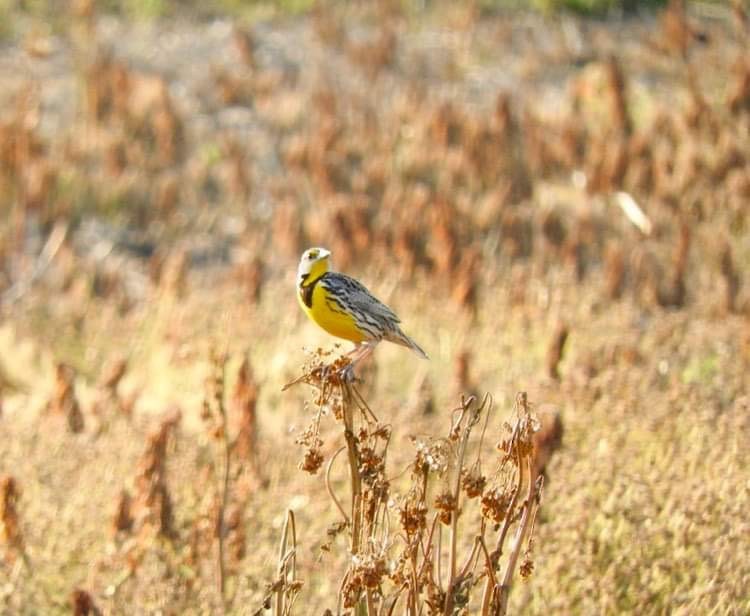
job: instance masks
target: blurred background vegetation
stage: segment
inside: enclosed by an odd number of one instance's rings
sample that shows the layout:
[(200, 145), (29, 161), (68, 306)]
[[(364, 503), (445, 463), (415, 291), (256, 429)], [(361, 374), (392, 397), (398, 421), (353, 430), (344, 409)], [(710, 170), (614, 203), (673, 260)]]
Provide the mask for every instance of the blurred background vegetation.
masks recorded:
[[(200, 18), (216, 17), (221, 15), (242, 18), (256, 18), (261, 15), (295, 15), (311, 10), (317, 3), (313, 0), (208, 0), (204, 2), (197, 0), (101, 0), (97, 5), (99, 11), (130, 18), (145, 19), (162, 17), (189, 16)], [(612, 12), (629, 12), (654, 9), (664, 5), (666, 0), (531, 0), (527, 2), (520, 0), (478, 0), (475, 5), (483, 13), (507, 10), (531, 9), (551, 13), (563, 11), (571, 11), (584, 15), (605, 15)], [(5, 15), (8, 22), (13, 15), (28, 15), (47, 19), (62, 15), (68, 3), (63, 0), (4, 0), (0, 5), (0, 14)], [(423, 0), (404, 0), (398, 3), (405, 12), (415, 13), (438, 9), (447, 2)]]

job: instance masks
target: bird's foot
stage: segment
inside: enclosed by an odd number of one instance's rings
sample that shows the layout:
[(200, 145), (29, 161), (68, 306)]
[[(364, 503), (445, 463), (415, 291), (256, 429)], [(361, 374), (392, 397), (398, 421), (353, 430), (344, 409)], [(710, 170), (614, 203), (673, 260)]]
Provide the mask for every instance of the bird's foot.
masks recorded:
[(349, 362), (338, 370), (338, 375), (344, 383), (350, 384), (362, 381), (358, 378), (355, 373), (355, 362)]

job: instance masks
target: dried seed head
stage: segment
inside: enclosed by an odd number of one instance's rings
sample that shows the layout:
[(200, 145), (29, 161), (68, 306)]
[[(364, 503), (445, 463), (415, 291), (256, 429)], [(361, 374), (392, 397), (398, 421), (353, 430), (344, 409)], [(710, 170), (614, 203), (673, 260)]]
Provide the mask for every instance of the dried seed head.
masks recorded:
[(486, 477), (481, 472), (479, 465), (477, 464), (469, 470), (463, 472), (462, 483), (463, 488), (468, 498), (474, 498), (481, 495), (483, 493), (486, 483)]
[(330, 552), (333, 541), (349, 526), (348, 521), (339, 521), (329, 526), (326, 531), (327, 541), (320, 546), (320, 550), (323, 552)]
[(389, 579), (397, 586), (407, 583), (407, 579), (409, 579), (408, 566), (410, 562), (410, 550), (406, 549), (400, 553), (397, 559), (391, 568), (389, 575)]
[(87, 591), (80, 589), (75, 589), (71, 594), (71, 600), (73, 616), (100, 616), (101, 612), (97, 607), (91, 596)]
[(454, 361), (454, 374), (455, 388), (459, 394), (472, 392), (473, 388), (473, 385), (470, 373), (471, 352), (464, 348), (456, 357)]
[(510, 460), (517, 464), (518, 460), (532, 455), (534, 449), (533, 436), (540, 428), (540, 422), (532, 413), (531, 406), (528, 402), (525, 392), (521, 392), (517, 395), (515, 408), (517, 416), (516, 424), (512, 427), (507, 421), (504, 425), (505, 430), (510, 433), (509, 437), (500, 441), (496, 446), (499, 452), (504, 453), (505, 459)]
[(423, 441), (412, 437), (412, 441), (417, 451), (414, 464), (414, 470), (419, 473), (426, 470), (442, 474), (447, 470), (449, 457), (449, 446), (447, 442), (443, 440)]
[(134, 522), (131, 511), (132, 503), (132, 499), (128, 491), (124, 489), (121, 490), (117, 500), (112, 525), (112, 529), (114, 533), (121, 532), (126, 532), (131, 530)]
[(520, 566), (519, 571), (520, 575), (524, 578), (528, 578), (533, 572), (534, 564), (527, 554)]
[(558, 381), (560, 377), (559, 369), (559, 365), (563, 358), (567, 340), (569, 335), (569, 329), (567, 325), (561, 322), (558, 325), (549, 344), (547, 352), (547, 371), (550, 378)]
[(343, 602), (345, 608), (352, 608), (358, 603), (360, 596), (363, 591), (362, 579), (358, 576), (349, 571), (345, 579), (346, 580), (341, 590), (341, 594), (344, 600)]
[(50, 411), (55, 414), (64, 415), (67, 419), (68, 426), (71, 432), (78, 433), (84, 429), (84, 419), (75, 391), (75, 370), (69, 365), (62, 363), (58, 363), (56, 367), (55, 378), (55, 385), (54, 394), (48, 404)]
[(363, 557), (354, 556), (352, 565), (354, 576), (359, 578), (363, 587), (368, 589), (377, 588), (380, 584), (383, 577), (387, 574), (387, 570), (385, 558), (379, 555), (367, 555)]
[(374, 430), (370, 432), (370, 435), (375, 438), (379, 438), (386, 441), (390, 440), (391, 430), (391, 426), (387, 425), (378, 425)]
[(427, 584), (427, 597), (426, 602), (429, 608), (428, 614), (431, 616), (436, 616), (443, 613), (443, 609), (445, 602), (445, 592), (433, 583)]
[[(232, 564), (235, 569), (246, 555), (247, 544), (246, 539), (246, 534), (244, 526), (244, 520), (246, 501), (239, 499), (227, 508), (225, 527), (227, 535), (227, 545)], [(216, 523), (216, 531), (217, 537), (221, 527), (217, 508)]]
[(493, 487), (485, 493), (481, 500), (482, 508), (482, 516), (495, 523), (503, 521), (508, 513), (508, 509), (512, 500), (512, 494), (506, 491), (502, 491), (497, 487)]
[(24, 541), (21, 531), (19, 517), (17, 509), (17, 503), (20, 496), (20, 490), (16, 481), (12, 476), (6, 475), (0, 479), (0, 529), (2, 529), (2, 533), (0, 537), (4, 543), (18, 551), (22, 552), (24, 548)]
[(337, 536), (347, 528), (348, 524), (344, 521), (340, 521), (331, 525), (330, 525), (326, 531), (327, 536), (332, 539)]
[(363, 481), (369, 484), (379, 475), (384, 472), (385, 467), (385, 463), (382, 456), (376, 452), (373, 448), (365, 446), (360, 449), (360, 461), (359, 468)]
[(166, 480), (166, 457), (169, 438), (179, 421), (181, 416), (179, 410), (174, 410), (165, 417), (158, 428), (148, 435), (146, 448), (138, 464), (138, 474), (136, 478), (136, 491), (132, 508), (134, 523), (137, 529), (151, 528), (163, 536), (174, 536), (174, 528), (173, 507)]
[(378, 588), (388, 573), (385, 555), (381, 552), (375, 553), (353, 554), (350, 566), (345, 576), (345, 582), (342, 589), (345, 607), (353, 607), (358, 602), (359, 598), (364, 590)]
[(447, 526), (451, 523), (452, 516), (456, 510), (456, 502), (453, 494), (448, 491), (444, 491), (435, 498), (434, 506), (437, 511), (438, 509), (440, 521)]
[(535, 477), (541, 473), (544, 473), (546, 466), (554, 452), (561, 447), (564, 429), (560, 413), (555, 409), (541, 409), (539, 413), (539, 430), (534, 433), (532, 437), (532, 441), (534, 449), (533, 466), (533, 474)]
[(426, 520), (428, 509), (425, 503), (420, 500), (416, 500), (408, 499), (399, 509), (399, 514), (401, 526), (408, 536), (413, 535), (426, 527)]
[(257, 469), (257, 452), (258, 434), (257, 405), (259, 393), (259, 387), (254, 377), (252, 367), (246, 354), (237, 373), (237, 377), (232, 396), (233, 405), (235, 412), (239, 417), (239, 428), (235, 443), (235, 450), (240, 458), (249, 462), (256, 471)]
[(319, 470), (322, 465), (324, 458), (319, 449), (315, 447), (311, 447), (306, 451), (302, 462), (300, 463), (299, 468), (311, 474), (315, 474)]

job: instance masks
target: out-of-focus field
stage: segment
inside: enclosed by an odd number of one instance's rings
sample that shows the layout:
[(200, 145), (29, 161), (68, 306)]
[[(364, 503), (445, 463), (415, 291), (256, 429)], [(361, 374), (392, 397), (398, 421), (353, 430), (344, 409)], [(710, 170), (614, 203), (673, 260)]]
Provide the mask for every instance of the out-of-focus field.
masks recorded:
[[(748, 469), (750, 333), (750, 26), (741, 9), (708, 3), (629, 18), (592, 19), (485, 10), (478, 4), (340, 6), (266, 18), (136, 19), (97, 13), (88, 2), (75, 2), (47, 21), (16, 14), (0, 42), (0, 614), (62, 614), (91, 600), (105, 614), (220, 614), (215, 531), (223, 461), (221, 427), (205, 406), (213, 353), (227, 353), (227, 432), (235, 442), (226, 515), (226, 590), (229, 614), (250, 614), (260, 607), (277, 568), (279, 535), (287, 508), (295, 511), (298, 537), (297, 576), (304, 581), (295, 614), (334, 612), (347, 547), (340, 536), (329, 553), (319, 551), (337, 515), (320, 477), (298, 469), (304, 450), (294, 442), (309, 421), (308, 389), (280, 390), (301, 371), (308, 350), (334, 343), (300, 312), (293, 290), (297, 260), (307, 246), (328, 246), (337, 268), (356, 276), (400, 314), (405, 330), (429, 352), (429, 363), (394, 345), (379, 346), (363, 387), (369, 404), (393, 430), (388, 461), (394, 495), (415, 451), (410, 436), (445, 435), (461, 392), (492, 392), (496, 408), (488, 433), (497, 434), (520, 390), (539, 408), (558, 411), (564, 428), (563, 445), (551, 455), (533, 547), (533, 574), (512, 588), (512, 614), (750, 614), (750, 473)], [(341, 428), (328, 416), (322, 424), (326, 462), (341, 443)], [(331, 480), (345, 490), (343, 465)]]

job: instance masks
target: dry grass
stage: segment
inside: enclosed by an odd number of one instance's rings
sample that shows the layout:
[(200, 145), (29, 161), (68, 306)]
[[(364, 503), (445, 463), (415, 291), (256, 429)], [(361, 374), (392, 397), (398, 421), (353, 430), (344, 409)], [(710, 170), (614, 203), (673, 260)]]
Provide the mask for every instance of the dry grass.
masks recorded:
[[(674, 3), (659, 19), (616, 24), (569, 21), (559, 28), (530, 15), (486, 16), (474, 9), (444, 7), (420, 21), (394, 4), (380, 9), (317, 9), (300, 21), (252, 26), (177, 24), (156, 61), (148, 28), (101, 19), (91, 10), (60, 16), (60, 33), (35, 32), (8, 56), (25, 60), (38, 82), (23, 82), (0, 66), (4, 89), (0, 102), (0, 457), (0, 611), (13, 614), (252, 613), (267, 601), (279, 612), (319, 613), (342, 605), (442, 613), (493, 611), (531, 613), (741, 614), (750, 611), (750, 578), (746, 444), (749, 440), (750, 299), (747, 294), (750, 102), (747, 26), (738, 8), (705, 20)], [(359, 399), (348, 388), (328, 390), (314, 362), (335, 360), (330, 339), (305, 321), (293, 298), (293, 270), (303, 247), (326, 244), (339, 267), (358, 276), (401, 314), (406, 330), (430, 352), (429, 364), (384, 343), (364, 370)], [(312, 355), (312, 385), (281, 391)], [(61, 62), (70, 68), (54, 83), (48, 73)], [(540, 509), (534, 480), (545, 475)], [(534, 403), (515, 405), (519, 389)], [(495, 404), (476, 404), (489, 391)]]

